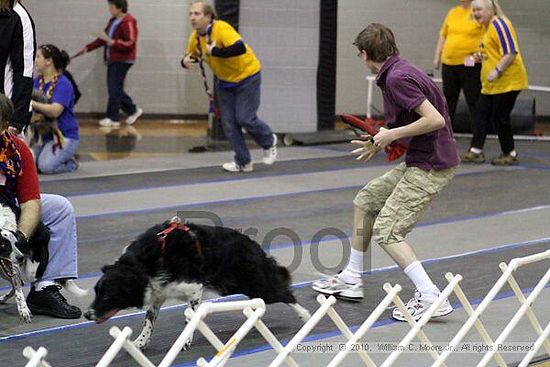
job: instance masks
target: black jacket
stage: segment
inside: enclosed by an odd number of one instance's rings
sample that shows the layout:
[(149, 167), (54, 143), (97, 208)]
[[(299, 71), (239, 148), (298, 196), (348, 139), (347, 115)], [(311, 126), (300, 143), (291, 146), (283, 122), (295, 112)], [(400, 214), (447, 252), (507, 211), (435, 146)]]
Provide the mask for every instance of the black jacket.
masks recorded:
[(32, 75), (36, 50), (36, 39), (34, 22), (25, 8), (18, 3), (13, 10), (6, 12), (0, 10), (0, 92), (9, 95), (15, 107), (11, 125), (21, 129), (25, 127), (29, 124), (30, 118), (29, 105), (33, 87), (33, 82)]

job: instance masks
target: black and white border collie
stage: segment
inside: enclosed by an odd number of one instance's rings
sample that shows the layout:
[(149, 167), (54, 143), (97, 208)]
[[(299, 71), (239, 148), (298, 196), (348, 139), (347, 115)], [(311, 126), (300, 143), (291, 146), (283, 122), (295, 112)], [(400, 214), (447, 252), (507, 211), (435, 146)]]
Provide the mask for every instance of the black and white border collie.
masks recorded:
[(152, 227), (132, 242), (114, 264), (103, 267), (103, 274), (95, 286), (95, 298), (88, 311), (84, 315), (87, 319), (100, 323), (105, 321), (121, 310), (134, 307), (147, 309), (143, 330), (133, 343), (138, 347), (143, 349), (148, 345), (159, 310), (166, 299), (177, 299), (187, 302), (195, 311), (201, 303), (203, 288), (211, 289), (222, 295), (243, 294), (251, 298), (262, 298), (267, 304), (281, 302), (290, 305), (304, 322), (310, 317), (309, 312), (298, 304), (290, 288), (291, 278), (287, 269), (280, 265), (263, 251), (259, 244), (240, 232), (229, 228), (192, 224), (182, 224), (177, 216), (170, 221)]
[[(50, 231), (41, 221), (25, 248), (18, 249), (16, 245), (17, 241), (16, 233), (17, 229), (17, 221), (21, 210), (13, 205), (3, 194), (0, 194), (0, 276), (11, 283), (12, 289), (6, 294), (0, 297), (0, 304), (4, 304), (15, 295), (18, 312), (21, 320), (27, 323), (32, 322), (32, 316), (22, 289), (24, 283), (31, 284), (41, 277), (47, 266), (49, 255), (48, 247), (50, 238)], [(81, 297), (89, 293), (80, 288), (71, 280), (62, 280), (59, 284), (72, 293)]]
[(5, 303), (15, 295), (18, 312), (21, 320), (27, 323), (31, 323), (32, 315), (27, 305), (25, 297), (22, 289), (24, 282), (32, 282), (44, 272), (48, 258), (48, 245), (50, 236), (48, 228), (41, 223), (30, 240), (27, 247), (21, 250), (16, 247), (17, 239), (15, 234), (17, 230), (17, 219), (19, 215), (19, 208), (12, 206), (7, 198), (0, 194), (0, 276), (11, 283), (12, 289), (6, 294), (0, 297), (0, 303)]

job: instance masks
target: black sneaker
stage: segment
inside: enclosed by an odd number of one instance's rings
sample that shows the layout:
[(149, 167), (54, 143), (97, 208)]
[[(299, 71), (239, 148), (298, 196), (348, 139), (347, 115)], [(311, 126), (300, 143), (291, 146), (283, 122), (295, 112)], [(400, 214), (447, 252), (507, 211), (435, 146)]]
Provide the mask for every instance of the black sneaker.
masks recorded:
[(46, 286), (42, 291), (35, 291), (35, 287), (32, 287), (30, 292), (27, 297), (27, 305), (33, 314), (40, 314), (65, 319), (76, 319), (81, 317), (81, 310), (77, 307), (69, 304), (65, 298), (60, 292), (60, 286), (56, 285)]

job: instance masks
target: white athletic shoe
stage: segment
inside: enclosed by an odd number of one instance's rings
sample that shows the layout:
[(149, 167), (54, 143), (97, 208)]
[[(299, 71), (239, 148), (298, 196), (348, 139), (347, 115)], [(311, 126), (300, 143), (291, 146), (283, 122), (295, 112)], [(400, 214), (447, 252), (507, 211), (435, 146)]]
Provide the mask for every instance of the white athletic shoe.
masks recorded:
[(120, 127), (120, 122), (111, 120), (110, 118), (105, 118), (98, 121), (99, 125), (103, 127)]
[(276, 134), (273, 134), (273, 143), (271, 147), (263, 150), (263, 163), (267, 165), (271, 165), (276, 161), (277, 155), (277, 138)]
[(224, 163), (222, 166), (223, 169), (228, 172), (252, 172), (253, 170), (253, 165), (251, 161), (249, 164), (244, 165), (240, 165), (233, 161), (234, 162)]
[(333, 275), (326, 275), (312, 284), (312, 289), (320, 293), (327, 295), (333, 295), (338, 298), (354, 301), (361, 301), (364, 296), (361, 278), (356, 284), (349, 284), (345, 282), (337, 276)]
[[(415, 321), (419, 320), (433, 303), (422, 298), (421, 294), (417, 291), (415, 291), (415, 296), (408, 301), (406, 305), (407, 310)], [(441, 305), (434, 313), (431, 318), (443, 317), (453, 312), (453, 308), (447, 298)], [(406, 318), (398, 308), (394, 308), (392, 314), (393, 318), (399, 321), (406, 321)]]
[(136, 122), (137, 119), (143, 114), (143, 110), (142, 109), (138, 107), (135, 113), (132, 114), (127, 117), (126, 122), (127, 125), (131, 125)]

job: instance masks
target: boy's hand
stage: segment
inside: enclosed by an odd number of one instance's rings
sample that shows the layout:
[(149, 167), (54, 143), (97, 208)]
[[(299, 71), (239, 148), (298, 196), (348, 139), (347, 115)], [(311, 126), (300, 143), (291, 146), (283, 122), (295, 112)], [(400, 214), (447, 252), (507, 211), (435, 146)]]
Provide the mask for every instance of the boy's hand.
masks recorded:
[(361, 135), (362, 139), (363, 138), (367, 140), (352, 140), (351, 143), (362, 147), (356, 149), (351, 152), (352, 154), (357, 155), (356, 160), (366, 162), (370, 160), (375, 154), (382, 150), (381, 148), (374, 145), (374, 141), (372, 135)]
[(391, 129), (387, 129), (383, 127), (379, 129), (379, 132), (373, 137), (374, 143), (374, 145), (382, 149), (386, 148), (389, 145), (395, 140), (394, 134)]

